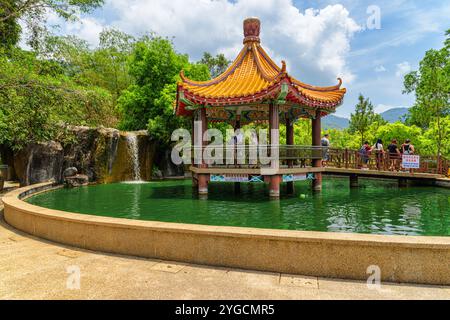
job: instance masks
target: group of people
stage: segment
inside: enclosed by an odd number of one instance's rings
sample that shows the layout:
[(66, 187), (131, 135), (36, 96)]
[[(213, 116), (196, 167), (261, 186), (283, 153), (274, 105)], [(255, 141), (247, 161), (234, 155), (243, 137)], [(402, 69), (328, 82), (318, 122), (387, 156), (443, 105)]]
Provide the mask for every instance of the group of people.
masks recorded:
[(372, 146), (370, 146), (369, 142), (366, 140), (360, 150), (360, 153), (363, 165), (362, 167), (366, 168), (369, 161), (369, 157), (372, 152), (375, 153), (375, 157), (376, 161), (377, 169), (380, 169), (385, 155), (387, 152), (389, 155), (389, 170), (393, 171), (401, 169), (399, 167), (403, 155), (411, 155), (415, 153), (415, 149), (410, 140), (411, 139), (406, 139), (403, 144), (399, 147), (397, 139), (393, 139), (385, 151), (382, 140), (378, 139), (376, 143)]
[[(386, 154), (389, 154), (389, 170), (393, 171), (400, 170), (400, 166), (402, 155), (411, 155), (415, 153), (415, 149), (410, 139), (406, 139), (403, 144), (399, 146), (397, 139), (393, 139), (386, 149), (384, 148), (382, 139), (377, 139), (376, 143), (371, 146), (369, 142), (365, 141), (361, 147), (359, 153), (362, 165), (362, 169), (367, 169), (371, 154), (375, 154), (376, 164), (378, 170), (381, 168)], [(321, 141), (321, 146), (324, 147), (323, 164), (325, 167), (329, 159), (329, 153), (328, 148), (330, 145), (330, 138), (329, 134), (325, 134)]]

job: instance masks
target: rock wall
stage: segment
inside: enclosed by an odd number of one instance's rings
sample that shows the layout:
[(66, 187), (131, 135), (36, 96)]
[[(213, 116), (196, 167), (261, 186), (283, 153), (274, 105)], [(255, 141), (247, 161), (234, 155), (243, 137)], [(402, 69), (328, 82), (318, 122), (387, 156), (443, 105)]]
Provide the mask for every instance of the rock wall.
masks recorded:
[(169, 149), (159, 151), (155, 162), (158, 166), (159, 170), (160, 170), (163, 177), (183, 176), (185, 171), (185, 169), (183, 165), (175, 165), (171, 160), (171, 150)]
[(13, 163), (16, 175), (21, 185), (28, 185), (50, 180), (60, 181), (61, 179), (63, 165), (64, 151), (62, 145), (57, 142), (52, 141), (44, 143), (31, 144), (14, 154)]
[(133, 180), (134, 174), (134, 168), (131, 160), (129, 143), (126, 135), (134, 134), (137, 139), (140, 176), (142, 180), (151, 180), (152, 170), (155, 157), (156, 144), (151, 138), (146, 131), (130, 132), (121, 132), (115, 129), (105, 128), (92, 128), (79, 126), (70, 128), (74, 135), (74, 141), (63, 146), (58, 142), (49, 142), (30, 145), (11, 156), (11, 151), (4, 147), (0, 150), (4, 160), (10, 167), (10, 176), (18, 179), (21, 185), (28, 185), (53, 179), (62, 183), (62, 172), (69, 167), (76, 167), (79, 173), (87, 175), (90, 182), (104, 183)]

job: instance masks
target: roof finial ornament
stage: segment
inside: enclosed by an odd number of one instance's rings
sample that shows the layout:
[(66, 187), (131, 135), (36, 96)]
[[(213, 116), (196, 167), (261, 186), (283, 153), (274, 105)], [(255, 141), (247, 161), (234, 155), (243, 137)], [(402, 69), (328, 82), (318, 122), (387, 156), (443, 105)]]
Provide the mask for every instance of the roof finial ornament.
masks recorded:
[(185, 74), (183, 69), (182, 69), (179, 74), (180, 74), (180, 78), (183, 80), (186, 80)]
[(248, 18), (244, 20), (243, 24), (244, 34), (244, 44), (248, 42), (255, 42), (259, 43), (260, 41), (259, 35), (260, 33), (260, 21), (258, 18), (252, 17), (253, 18)]
[(284, 73), (286, 73), (286, 64), (285, 60), (283, 60), (281, 61), (282, 65), (281, 72)]

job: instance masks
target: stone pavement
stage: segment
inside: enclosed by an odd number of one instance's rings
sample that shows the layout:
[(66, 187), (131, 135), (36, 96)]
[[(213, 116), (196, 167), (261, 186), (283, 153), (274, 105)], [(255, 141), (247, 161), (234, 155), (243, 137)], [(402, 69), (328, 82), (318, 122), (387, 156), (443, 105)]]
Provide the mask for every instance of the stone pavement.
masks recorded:
[[(369, 290), (365, 282), (322, 278), (195, 265), (101, 253), (65, 246), (33, 237), (16, 230), (6, 224), (1, 213), (0, 220), (0, 299), (259, 299), (440, 299), (450, 299), (450, 287), (383, 283), (380, 290)], [(79, 290), (76, 284), (76, 270), (80, 271)]]

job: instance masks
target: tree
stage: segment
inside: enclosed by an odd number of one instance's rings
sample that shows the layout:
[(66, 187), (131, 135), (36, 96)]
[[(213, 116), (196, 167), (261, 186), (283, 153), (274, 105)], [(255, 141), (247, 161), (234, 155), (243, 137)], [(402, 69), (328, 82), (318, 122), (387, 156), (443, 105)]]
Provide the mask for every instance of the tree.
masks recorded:
[[(17, 9), (17, 5), (16, 1), (8, 0), (0, 0), (0, 47), (7, 51), (17, 44), (19, 40), (21, 30), (20, 26), (17, 22), (17, 18), (10, 14)], [(3, 19), (1, 19), (2, 17), (7, 17)]]
[(435, 124), (437, 139), (436, 138), (438, 156), (442, 155), (442, 145), (446, 128), (442, 120), (445, 117), (450, 114), (450, 28), (446, 33), (447, 37), (444, 47), (439, 50), (432, 49), (427, 51), (419, 66), (419, 70), (408, 73), (404, 78), (404, 93), (408, 93), (415, 92), (416, 102), (410, 110), (409, 123), (416, 124), (425, 129), (429, 128), (431, 123)]
[(214, 57), (209, 53), (204, 51), (202, 59), (199, 62), (207, 66), (210, 72), (212, 78), (214, 78), (218, 76), (224, 72), (228, 67), (231, 62), (225, 58), (226, 57), (222, 54), (218, 54)]
[(94, 9), (99, 7), (103, 4), (104, 0), (0, 0), (0, 29), (2, 39), (10, 39), (6, 42), (14, 42), (15, 45), (18, 40), (18, 35), (20, 32), (19, 19), (24, 20), (30, 32), (28, 43), (33, 49), (38, 50), (42, 34), (46, 34), (46, 13), (51, 12), (66, 20), (71, 20), (76, 19), (77, 15), (81, 13), (87, 13)]
[(82, 87), (76, 84), (64, 74), (63, 68), (56, 62), (37, 59), (35, 54), (15, 49), (8, 57), (0, 52), (0, 111), (0, 144), (5, 144), (16, 150), (20, 149), (29, 143), (46, 141), (54, 139), (62, 140), (68, 125), (87, 125), (94, 126), (103, 125), (110, 126), (115, 124), (115, 119), (111, 115), (111, 96), (107, 91), (97, 87)]
[(375, 113), (372, 104), (369, 99), (365, 99), (361, 93), (358, 98), (358, 103), (355, 107), (355, 113), (352, 113), (350, 119), (350, 125), (349, 129), (350, 133), (357, 133), (361, 138), (361, 144), (363, 144), (366, 138), (369, 131), (371, 125), (375, 123), (381, 124), (385, 123), (381, 116)]
[(57, 61), (65, 68), (66, 74), (74, 79), (78, 83), (82, 85), (89, 85), (98, 86), (106, 89), (111, 92), (114, 104), (124, 89), (128, 88), (133, 82), (133, 77), (129, 74), (128, 61), (136, 41), (132, 36), (115, 29), (105, 29), (100, 34), (100, 43), (98, 48), (90, 49), (87, 42), (74, 36), (66, 36), (62, 37), (50, 36), (46, 38), (44, 49), (40, 54), (46, 58)]
[(197, 80), (208, 80), (210, 76), (207, 66), (199, 63), (190, 63), (187, 55), (180, 54), (175, 51), (172, 44), (169, 40), (159, 37), (147, 36), (136, 43), (129, 62), (129, 71), (135, 82), (124, 91), (118, 100), (118, 107), (121, 114), (120, 128), (124, 130), (136, 130), (147, 129), (163, 146), (169, 144), (172, 131), (177, 128), (189, 126), (184, 119), (175, 116), (173, 110), (173, 102), (176, 98), (176, 84), (180, 79), (179, 74), (182, 69), (188, 77)]
[(385, 146), (385, 147), (394, 139), (401, 143), (407, 139), (411, 139), (413, 144), (418, 152), (422, 152), (422, 144), (420, 138), (422, 134), (422, 130), (418, 127), (413, 125), (406, 125), (398, 121), (399, 122), (394, 123), (390, 123), (382, 125), (377, 129), (375, 133), (377, 138), (381, 138)]
[[(450, 157), (450, 116), (445, 116), (440, 121), (440, 128), (437, 124), (437, 120), (430, 123), (429, 127), (420, 138), (422, 146), (421, 153), (431, 155), (431, 154), (435, 155), (438, 152), (443, 155), (446, 157)], [(439, 137), (443, 138), (439, 145), (438, 141)], [(438, 145), (441, 149), (438, 151)], [(438, 133), (442, 130), (441, 134)]]

